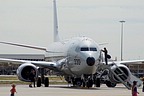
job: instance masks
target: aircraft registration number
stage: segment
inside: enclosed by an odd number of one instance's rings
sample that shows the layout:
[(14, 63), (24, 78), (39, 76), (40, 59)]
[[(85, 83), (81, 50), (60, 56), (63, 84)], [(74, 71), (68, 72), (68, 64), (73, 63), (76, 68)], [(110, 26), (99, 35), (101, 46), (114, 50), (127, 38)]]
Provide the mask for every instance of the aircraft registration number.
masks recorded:
[(81, 60), (76, 58), (74, 60), (74, 64), (76, 65), (80, 65), (81, 64)]

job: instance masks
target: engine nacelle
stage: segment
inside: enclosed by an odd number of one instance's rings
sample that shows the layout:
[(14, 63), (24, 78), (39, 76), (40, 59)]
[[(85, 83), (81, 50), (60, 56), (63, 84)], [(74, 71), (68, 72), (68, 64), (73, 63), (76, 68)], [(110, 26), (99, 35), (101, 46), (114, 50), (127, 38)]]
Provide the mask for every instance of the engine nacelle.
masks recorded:
[[(122, 64), (113, 65), (111, 66), (111, 70), (113, 70), (124, 81), (128, 80), (130, 78), (131, 73), (128, 67)], [(119, 83), (120, 81), (114, 74), (110, 72), (110, 74), (108, 75), (110, 80), (111, 81), (116, 83)], [(125, 75), (122, 72), (124, 72), (125, 73)], [(121, 69), (119, 70), (119, 68)], [(122, 72), (120, 70), (122, 70)], [(120, 67), (118, 68), (118, 67)]]
[(36, 76), (37, 78), (38, 76), (38, 68), (34, 65), (30, 63), (23, 63), (25, 64), (20, 65), (17, 70), (17, 73), (19, 80), (27, 82), (30, 82), (29, 75), (30, 74), (31, 70), (35, 70)]

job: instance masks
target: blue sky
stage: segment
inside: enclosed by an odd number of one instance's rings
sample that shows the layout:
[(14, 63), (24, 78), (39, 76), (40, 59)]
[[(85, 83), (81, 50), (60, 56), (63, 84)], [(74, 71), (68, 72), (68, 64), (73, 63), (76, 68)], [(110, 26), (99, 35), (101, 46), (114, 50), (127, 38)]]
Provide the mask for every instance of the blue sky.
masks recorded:
[[(111, 54), (113, 58), (117, 57), (119, 60), (120, 56), (120, 40), (121, 24), (119, 21), (123, 20), (127, 21), (124, 24), (124, 43), (123, 58), (124, 60), (135, 59), (144, 59), (144, 43), (143, 45), (144, 37), (144, 1), (142, 0), (57, 0), (58, 16), (59, 28), (59, 32), (61, 39), (66, 39), (77, 36), (86, 36), (93, 39), (99, 44), (104, 43), (108, 43), (107, 45), (101, 46), (101, 48), (105, 47), (109, 50), (109, 54)], [(0, 3), (0, 41), (5, 41), (38, 46), (46, 47), (53, 42), (53, 0), (1, 0)], [(28, 49), (0, 44), (0, 54), (8, 53), (12, 54), (17, 53), (44, 53), (44, 52), (31, 49)]]

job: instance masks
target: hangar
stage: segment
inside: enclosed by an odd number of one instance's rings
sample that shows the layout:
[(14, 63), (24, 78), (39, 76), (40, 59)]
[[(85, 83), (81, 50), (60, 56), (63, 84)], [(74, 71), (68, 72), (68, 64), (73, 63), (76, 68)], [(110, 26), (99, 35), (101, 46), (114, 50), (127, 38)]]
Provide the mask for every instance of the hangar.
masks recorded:
[[(44, 54), (0, 54), (0, 58), (16, 59), (23, 60), (39, 61), (44, 61)], [(16, 69), (17, 69), (19, 65), (17, 65), (9, 63), (2, 63), (1, 61), (0, 66), (0, 75), (11, 75), (16, 74)], [(144, 77), (144, 64), (130, 64), (125, 66), (129, 66), (128, 67), (132, 73), (133, 74), (138, 77)]]

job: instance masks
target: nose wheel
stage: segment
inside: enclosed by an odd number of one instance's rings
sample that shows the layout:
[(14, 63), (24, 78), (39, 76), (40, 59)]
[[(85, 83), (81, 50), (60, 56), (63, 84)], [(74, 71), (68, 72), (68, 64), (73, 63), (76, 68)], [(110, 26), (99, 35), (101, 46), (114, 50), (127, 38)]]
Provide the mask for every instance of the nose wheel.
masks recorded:
[(76, 78), (72, 80), (73, 86), (80, 87), (85, 87), (89, 88), (92, 87), (93, 83), (93, 80), (91, 79), (83, 80), (80, 78)]
[(72, 80), (73, 86), (80, 87), (81, 87), (82, 83), (82, 82), (81, 78), (72, 78)]

